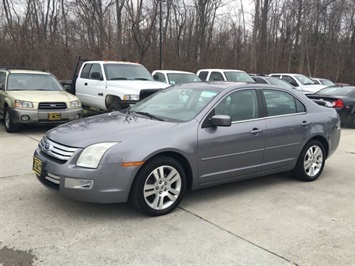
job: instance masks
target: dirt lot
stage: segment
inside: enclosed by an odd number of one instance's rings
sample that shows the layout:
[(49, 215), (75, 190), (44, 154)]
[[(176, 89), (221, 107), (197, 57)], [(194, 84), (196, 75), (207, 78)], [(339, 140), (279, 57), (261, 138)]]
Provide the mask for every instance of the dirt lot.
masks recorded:
[(337, 151), (327, 162), (323, 174), (316, 182), (306, 183), (292, 179), (289, 172), (235, 183), (192, 192), (187, 195), (178, 209), (169, 215), (163, 217), (151, 218), (138, 213), (129, 204), (112, 204), (104, 205), (83, 203), (64, 198), (43, 187), (36, 179), (31, 170), (33, 151), (47, 128), (28, 128), (17, 134), (8, 134), (0, 121), (0, 265), (80, 265), (137, 264), (154, 265), (165, 264), (184, 265), (188, 264), (203, 265), (216, 265), (220, 264), (243, 265), (355, 265), (355, 130), (343, 128), (341, 143)]

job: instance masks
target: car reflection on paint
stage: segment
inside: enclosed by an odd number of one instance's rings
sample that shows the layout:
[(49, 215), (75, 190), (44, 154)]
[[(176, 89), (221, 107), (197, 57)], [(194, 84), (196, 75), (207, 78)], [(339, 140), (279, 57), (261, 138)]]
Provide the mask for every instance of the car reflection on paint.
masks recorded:
[(264, 84), (212, 83), (195, 82), (167, 88), (147, 98), (128, 109), (126, 113), (116, 112), (89, 117), (54, 128), (45, 134), (34, 154), (34, 170), (39, 181), (47, 187), (63, 195), (77, 200), (101, 203), (110, 203), (131, 201), (135, 207), (151, 216), (163, 215), (172, 211), (178, 206), (187, 190), (194, 190), (214, 185), (291, 170), (296, 178), (306, 181), (313, 181), (321, 175), (326, 160), (338, 147), (340, 136), (340, 120), (335, 110), (318, 105), (301, 93)]

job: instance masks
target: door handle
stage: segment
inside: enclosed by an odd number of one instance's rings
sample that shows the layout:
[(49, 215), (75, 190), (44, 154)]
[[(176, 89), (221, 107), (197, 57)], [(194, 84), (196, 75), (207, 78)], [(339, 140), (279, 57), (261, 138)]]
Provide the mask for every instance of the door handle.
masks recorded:
[(103, 96), (103, 93), (98, 93), (99, 96)]
[(251, 134), (256, 135), (263, 132), (263, 130), (262, 129), (254, 128), (250, 131), (248, 132)]
[(86, 82), (83, 84), (86, 86), (89, 84)]
[(310, 125), (310, 122), (304, 121), (301, 123), (301, 126), (305, 126), (303, 127)]

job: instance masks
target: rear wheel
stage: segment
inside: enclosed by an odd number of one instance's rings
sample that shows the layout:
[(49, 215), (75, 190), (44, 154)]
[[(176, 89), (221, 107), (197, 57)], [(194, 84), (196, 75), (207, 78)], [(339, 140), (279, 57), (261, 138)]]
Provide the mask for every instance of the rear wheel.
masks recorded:
[(6, 107), (5, 109), (4, 120), (5, 128), (8, 133), (13, 133), (18, 131), (19, 127), (19, 126), (14, 123), (13, 123), (11, 115), (9, 111), (9, 107)]
[(317, 179), (321, 174), (323, 170), (325, 162), (325, 151), (324, 147), (322, 143), (316, 140), (311, 140), (303, 149), (299, 157), (295, 168), (293, 171), (293, 175), (298, 179), (304, 181), (313, 181)]
[(131, 191), (130, 200), (136, 208), (151, 216), (156, 216), (168, 214), (176, 208), (182, 200), (186, 187), (186, 178), (184, 170), (180, 163), (176, 160), (170, 157), (160, 156), (145, 164), (137, 175)]

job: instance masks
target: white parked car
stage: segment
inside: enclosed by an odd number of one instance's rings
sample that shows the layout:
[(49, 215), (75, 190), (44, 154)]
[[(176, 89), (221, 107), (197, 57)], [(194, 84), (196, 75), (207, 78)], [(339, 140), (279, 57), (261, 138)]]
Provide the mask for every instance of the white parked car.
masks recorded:
[(246, 82), (255, 83), (255, 82), (245, 71), (233, 69), (202, 69), (198, 70), (197, 75), (202, 81), (222, 81), (241, 82)]
[(184, 83), (200, 81), (202, 80), (194, 73), (185, 71), (171, 70), (156, 70), (152, 72), (152, 75), (155, 81), (158, 81), (173, 85)]
[(308, 77), (304, 75), (300, 74), (288, 73), (274, 73), (269, 75), (270, 76), (279, 78), (289, 83), (293, 86), (298, 90), (302, 91), (304, 93), (313, 93), (327, 86), (318, 84)]
[(335, 84), (335, 83), (328, 79), (320, 78), (311, 78), (312, 80), (318, 84), (329, 86), (334, 86)]

